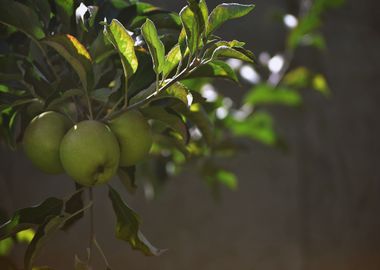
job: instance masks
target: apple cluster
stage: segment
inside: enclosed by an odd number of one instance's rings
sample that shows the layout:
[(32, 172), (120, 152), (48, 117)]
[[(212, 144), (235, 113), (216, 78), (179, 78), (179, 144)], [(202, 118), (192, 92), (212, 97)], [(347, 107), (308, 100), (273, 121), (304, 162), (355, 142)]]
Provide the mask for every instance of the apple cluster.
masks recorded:
[(119, 167), (126, 167), (135, 165), (145, 159), (149, 152), (153, 142), (151, 128), (148, 122), (138, 110), (130, 110), (105, 123), (94, 120), (86, 120), (75, 124), (63, 114), (53, 111), (45, 112), (35, 117), (26, 128), (23, 139), (23, 146), (27, 156), (37, 168), (48, 174), (59, 174), (65, 172), (78, 183), (84, 186), (92, 186), (106, 183), (114, 176)]

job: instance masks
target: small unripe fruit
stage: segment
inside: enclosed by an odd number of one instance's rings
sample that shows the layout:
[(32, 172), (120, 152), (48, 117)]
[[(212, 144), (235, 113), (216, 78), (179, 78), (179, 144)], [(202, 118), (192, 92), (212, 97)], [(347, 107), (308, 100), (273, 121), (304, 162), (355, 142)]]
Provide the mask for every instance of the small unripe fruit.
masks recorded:
[(63, 167), (68, 175), (72, 177), (75, 181), (84, 186), (92, 186), (102, 184), (107, 182), (113, 177), (117, 170), (119, 163), (120, 149), (116, 138), (108, 126), (100, 122), (91, 120), (87, 120), (79, 123), (72, 127), (63, 138), (60, 149), (60, 155)]
[(60, 159), (59, 149), (62, 139), (67, 131), (72, 125), (71, 121), (63, 115), (57, 112), (49, 111), (50, 112), (45, 112), (37, 116), (30, 122), (25, 131), (23, 138), (23, 147), (27, 156), (37, 168), (46, 173), (53, 174), (58, 174), (63, 172), (63, 168)]
[(119, 142), (121, 151), (120, 158), (120, 166), (126, 167), (134, 165), (145, 159), (149, 152), (152, 145), (152, 135), (150, 125), (140, 112), (135, 110), (131, 110), (133, 111), (128, 111), (110, 121), (109, 125), (111, 129), (116, 136)]

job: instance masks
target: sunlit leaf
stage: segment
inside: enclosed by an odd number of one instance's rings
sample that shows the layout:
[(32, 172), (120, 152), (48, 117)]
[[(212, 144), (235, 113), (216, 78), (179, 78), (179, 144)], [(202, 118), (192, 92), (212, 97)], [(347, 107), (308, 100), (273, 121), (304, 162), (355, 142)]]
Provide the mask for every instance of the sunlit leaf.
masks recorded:
[(218, 60), (214, 60), (206, 64), (202, 65), (196, 70), (188, 75), (185, 79), (200, 78), (223, 78), (238, 82), (238, 79), (233, 69), (226, 63), (222, 61)]
[(156, 28), (154, 24), (151, 20), (147, 19), (146, 21), (141, 28), (142, 34), (147, 44), (152, 57), (155, 72), (158, 74), (162, 72), (164, 64), (165, 58), (165, 48), (161, 40), (159, 39)]
[(93, 79), (92, 60), (88, 52), (84, 46), (75, 38), (75, 37), (68, 35), (57, 35), (44, 39), (43, 42), (56, 50), (72, 67), (76, 71), (85, 90), (91, 89), (93, 85)]
[(315, 75), (312, 81), (312, 85), (315, 90), (326, 96), (329, 96), (331, 93), (330, 89), (327, 82), (325, 78), (322, 74), (319, 74)]
[(212, 33), (218, 28), (225, 22), (229, 20), (239, 18), (246, 15), (254, 9), (255, 5), (244, 5), (233, 3), (224, 3), (219, 5), (211, 12), (211, 13), (209, 17), (207, 31), (207, 36), (208, 36)]
[(11, 237), (0, 240), (0, 256), (8, 256), (11, 251), (13, 247), (14, 243), (14, 242)]
[(29, 243), (31, 242), (35, 235), (35, 231), (32, 229), (29, 229), (21, 231), (16, 234), (16, 238), (18, 242), (22, 242)]
[(18, 232), (29, 228), (34, 225), (39, 225), (43, 223), (47, 217), (51, 216), (55, 216), (60, 214), (63, 207), (63, 201), (59, 199), (53, 198), (49, 198), (39, 205), (32, 207), (26, 208), (16, 211), (11, 219), (0, 227), (0, 239), (3, 239), (12, 235)]
[(290, 88), (280, 87), (273, 87), (267, 84), (261, 84), (256, 86), (250, 90), (244, 99), (245, 103), (253, 105), (273, 104), (277, 104), (291, 106), (299, 106), (302, 102), (302, 98), (298, 91)]
[(181, 54), (180, 47), (178, 44), (171, 49), (167, 55), (166, 54), (165, 61), (163, 67), (163, 76), (166, 77), (175, 69), (181, 60)]
[(236, 190), (238, 186), (238, 182), (236, 176), (236, 175), (231, 172), (224, 170), (218, 170), (216, 173), (216, 177), (220, 183), (221, 183), (228, 187), (228, 188), (232, 190)]
[(140, 226), (140, 219), (136, 213), (125, 203), (115, 189), (109, 186), (109, 197), (112, 203), (115, 214), (117, 218), (116, 233), (117, 238), (128, 242), (132, 248), (138, 250), (142, 252), (148, 256), (156, 256), (160, 255), (163, 251), (156, 248), (150, 244), (150, 243), (141, 232), (139, 228)]
[(184, 28), (186, 33), (186, 37), (187, 45), (189, 49), (191, 54), (194, 54), (197, 50), (200, 44), (200, 27), (199, 23), (195, 18), (196, 15), (194, 13), (190, 8), (188, 5), (181, 10), (180, 15), (182, 22)]
[(187, 106), (192, 105), (190, 104), (189, 103), (189, 99), (192, 99), (192, 96), (190, 92), (182, 83), (178, 82), (177, 82), (171, 86), (167, 89), (156, 96), (153, 100), (157, 100), (167, 98), (173, 98), (180, 101), (186, 105)]
[(108, 37), (115, 48), (119, 53), (120, 57), (121, 57), (124, 70), (129, 79), (136, 71), (138, 67), (138, 59), (137, 59), (134, 47), (134, 41), (128, 32), (121, 23), (117, 19), (113, 19), (110, 25), (106, 26), (107, 31), (105, 32), (107, 37)]
[(16, 1), (2, 0), (0, 3), (0, 22), (9, 26), (15, 27), (17, 29), (23, 32), (31, 38), (35, 40), (39, 40), (45, 37), (45, 34), (43, 30), (38, 17), (36, 13), (31, 8)]
[(237, 50), (228, 46), (220, 46), (214, 51), (212, 57), (213, 59), (217, 59), (218, 57), (222, 57), (233, 58), (241, 60), (246, 62), (250, 62), (253, 63), (253, 59), (249, 56), (240, 51)]

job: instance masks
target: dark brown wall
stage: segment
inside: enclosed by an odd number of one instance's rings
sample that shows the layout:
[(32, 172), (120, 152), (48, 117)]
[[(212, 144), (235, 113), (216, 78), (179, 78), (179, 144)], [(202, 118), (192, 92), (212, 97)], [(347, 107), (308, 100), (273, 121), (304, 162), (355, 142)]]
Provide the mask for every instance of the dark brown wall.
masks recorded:
[[(334, 95), (329, 102), (313, 92), (305, 92), (305, 105), (301, 110), (275, 109), (279, 132), (285, 136), (291, 148), (287, 155), (252, 142), (249, 153), (242, 154), (230, 162), (230, 167), (237, 172), (240, 182), (238, 192), (224, 191), (222, 203), (214, 203), (206, 187), (190, 171), (173, 179), (157, 201), (146, 202), (141, 189), (135, 197), (128, 196), (127, 200), (140, 214), (144, 219), (143, 232), (158, 246), (170, 249), (159, 258), (146, 258), (113, 238), (114, 217), (106, 197), (106, 190), (102, 188), (96, 191), (96, 229), (98, 237), (115, 269), (202, 270), (352, 270), (380, 270), (380, 142), (380, 128), (379, 124), (380, 108), (380, 6), (377, 0), (349, 0), (344, 8), (329, 13), (323, 29), (328, 41), (328, 51), (318, 56), (309, 51), (301, 51), (297, 61), (307, 62), (327, 74)], [(62, 196), (70, 191), (71, 185), (66, 177), (48, 177), (36, 171), (21, 153), (9, 153), (1, 147), (0, 204), (11, 211), (37, 202), (49, 195)], [(271, 19), (269, 11), (275, 8), (286, 8), (286, 0), (256, 0), (257, 8), (251, 16), (226, 26), (224, 36), (248, 41), (256, 53), (266, 49), (272, 53), (282, 48), (283, 32)], [(43, 251), (39, 261), (54, 266), (59, 270), (71, 269), (74, 251), (83, 256), (88, 239), (88, 220), (78, 223), (70, 234), (58, 234)], [(160, 1), (168, 7), (174, 6), (177, 11), (186, 1)], [(21, 261), (20, 249), (12, 255)], [(231, 94), (241, 95), (243, 90), (231, 90)], [(209, 1), (211, 7), (221, 1)], [(97, 269), (104, 269), (99, 262)]]

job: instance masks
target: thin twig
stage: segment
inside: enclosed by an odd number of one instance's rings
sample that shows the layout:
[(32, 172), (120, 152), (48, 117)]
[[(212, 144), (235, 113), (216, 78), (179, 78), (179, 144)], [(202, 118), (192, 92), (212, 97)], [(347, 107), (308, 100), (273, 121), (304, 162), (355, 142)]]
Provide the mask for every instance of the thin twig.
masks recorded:
[[(93, 205), (91, 205), (90, 212), (90, 232), (89, 249), (89, 255), (88, 262), (89, 264), (91, 263), (93, 244), (93, 240), (95, 236), (94, 233), (94, 209)], [(90, 202), (94, 203), (93, 202), (93, 192), (92, 188), (89, 188), (89, 196)]]
[(95, 236), (94, 235), (93, 242), (95, 246), (98, 250), (102, 257), (106, 265), (106, 267), (110, 269), (111, 268), (109, 263), (107, 259), (103, 250), (97, 240)]

